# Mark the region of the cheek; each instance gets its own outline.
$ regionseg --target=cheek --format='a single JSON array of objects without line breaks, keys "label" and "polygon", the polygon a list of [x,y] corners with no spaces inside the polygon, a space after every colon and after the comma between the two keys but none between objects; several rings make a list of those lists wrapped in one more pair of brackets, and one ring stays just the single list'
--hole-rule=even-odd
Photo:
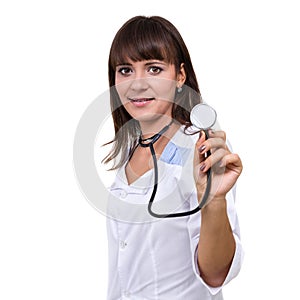
[{"label": "cheek", "polygon": [[158,86],[157,86],[156,90],[160,99],[172,102],[174,101],[176,89],[176,82],[171,81],[173,82],[164,82]]},{"label": "cheek", "polygon": [[127,99],[126,96],[128,89],[128,84],[127,84],[123,82],[117,82],[116,80],[116,90],[122,102],[125,103],[123,102]]},{"label": "cheek", "polygon": [[124,90],[128,88],[128,87],[130,80],[129,81],[126,77],[122,76],[118,73],[116,73],[115,76],[115,85],[117,90],[124,93]]}]

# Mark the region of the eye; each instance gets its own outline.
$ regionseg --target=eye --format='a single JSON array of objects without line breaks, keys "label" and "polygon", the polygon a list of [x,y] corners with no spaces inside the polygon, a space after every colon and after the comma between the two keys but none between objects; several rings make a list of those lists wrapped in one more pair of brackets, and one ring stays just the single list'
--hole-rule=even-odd
[{"label": "eye", "polygon": [[148,71],[149,73],[157,75],[156,74],[162,73],[160,72],[164,70],[160,67],[156,66],[151,66]]},{"label": "eye", "polygon": [[132,72],[131,68],[129,67],[121,67],[117,69],[117,72],[121,74],[122,75],[126,76],[131,74]]}]

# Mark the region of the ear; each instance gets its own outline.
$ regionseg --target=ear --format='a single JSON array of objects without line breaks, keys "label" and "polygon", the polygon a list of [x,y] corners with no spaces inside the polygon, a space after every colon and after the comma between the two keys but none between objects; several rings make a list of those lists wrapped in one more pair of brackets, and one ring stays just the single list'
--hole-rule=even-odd
[{"label": "ear", "polygon": [[177,87],[179,88],[183,86],[185,82],[186,78],[186,74],[184,66],[184,63],[181,63],[179,71],[177,75]]}]

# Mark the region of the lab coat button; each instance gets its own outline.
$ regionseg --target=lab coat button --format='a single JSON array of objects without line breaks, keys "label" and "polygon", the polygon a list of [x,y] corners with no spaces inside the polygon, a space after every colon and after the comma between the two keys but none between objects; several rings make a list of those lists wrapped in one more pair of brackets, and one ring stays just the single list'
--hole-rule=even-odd
[{"label": "lab coat button", "polygon": [[130,299],[130,292],[128,291],[124,291],[123,296],[124,294],[125,299]]},{"label": "lab coat button", "polygon": [[120,241],[120,247],[121,249],[125,249],[125,248],[127,245],[128,244],[124,241]]},{"label": "lab coat button", "polygon": [[126,199],[127,194],[128,193],[124,190],[123,189],[120,193],[120,197],[124,199],[125,197]]}]

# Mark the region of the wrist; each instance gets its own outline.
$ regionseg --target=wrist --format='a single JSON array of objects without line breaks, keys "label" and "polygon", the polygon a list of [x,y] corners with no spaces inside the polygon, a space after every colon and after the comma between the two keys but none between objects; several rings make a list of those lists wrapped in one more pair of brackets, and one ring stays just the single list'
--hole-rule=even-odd
[{"label": "wrist", "polygon": [[201,213],[201,228],[204,230],[209,230],[214,235],[226,232],[231,231],[231,229],[228,218],[227,211],[227,206],[226,199],[224,198],[222,199],[217,199],[221,201],[210,201],[207,205],[202,208]]},{"label": "wrist", "polygon": [[209,200],[206,205],[201,209],[204,211],[219,212],[226,211],[227,209],[227,205],[225,196],[217,196],[219,197],[215,197]]}]

